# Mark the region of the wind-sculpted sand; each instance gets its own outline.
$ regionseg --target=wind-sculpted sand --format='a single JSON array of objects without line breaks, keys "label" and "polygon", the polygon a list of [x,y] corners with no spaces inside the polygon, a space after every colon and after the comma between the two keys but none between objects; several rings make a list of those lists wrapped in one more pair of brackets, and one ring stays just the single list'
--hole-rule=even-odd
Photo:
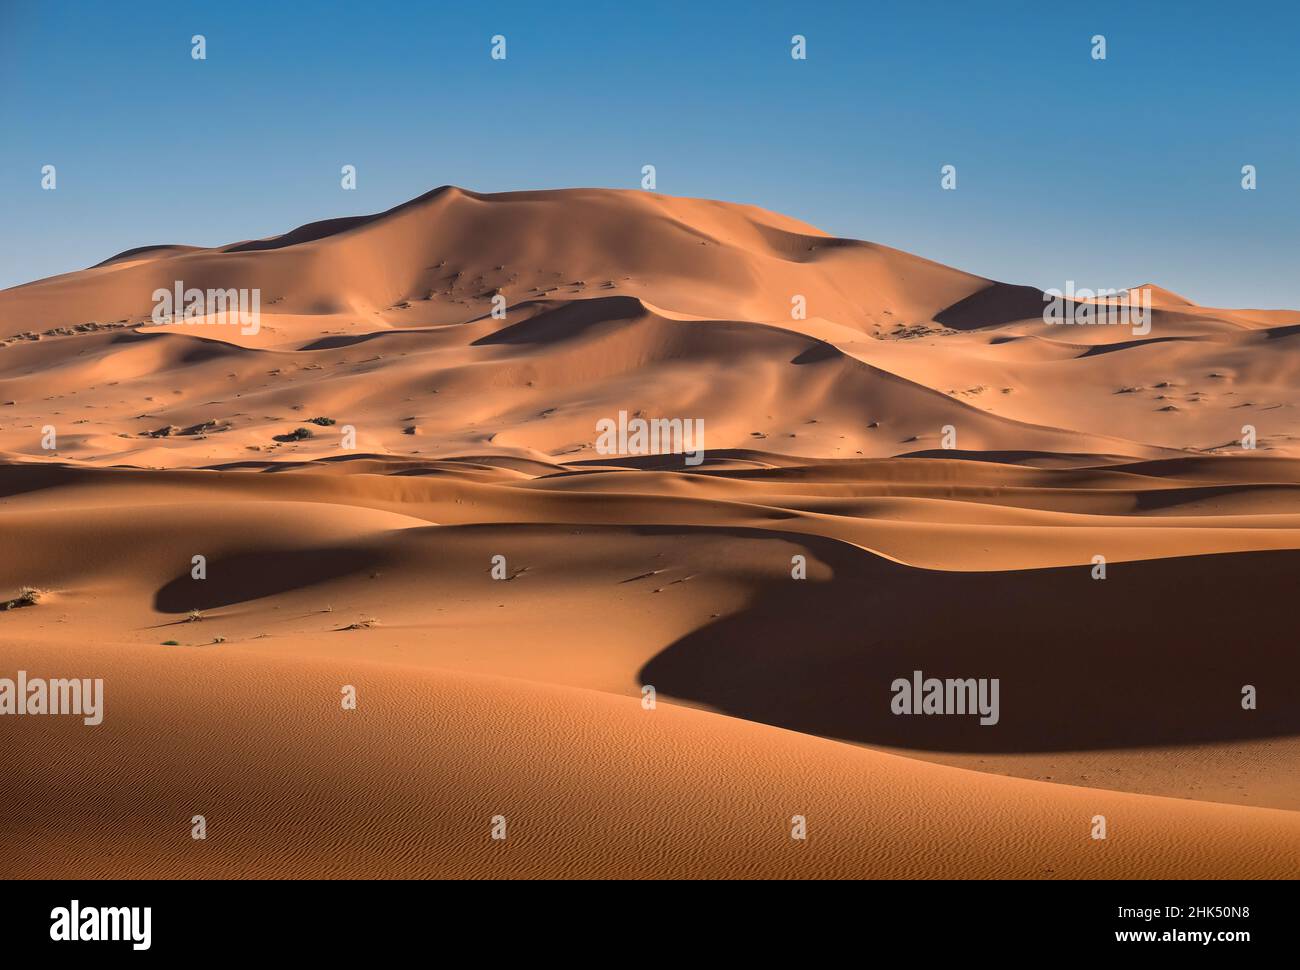
[{"label": "wind-sculpted sand", "polygon": [[[0,675],[103,677],[105,721],[0,716],[0,822],[7,874],[23,876],[576,876],[1293,877],[1300,866],[1300,678],[1291,587],[1300,561],[1299,312],[1206,309],[1152,286],[1151,330],[1044,324],[1041,291],[986,280],[875,244],[835,238],[759,208],[593,189],[486,196],[446,187],[380,216],[339,219],[220,249],[167,246],[124,254],[91,269],[0,292],[0,603]],[[1000,717],[896,715],[890,685],[913,675],[1000,680]],[[185,285],[260,289],[260,326],[151,321],[154,290]],[[702,457],[602,453],[598,426],[619,416],[703,420]],[[192,816],[205,816],[208,839],[191,839]],[[356,710],[340,705],[344,685],[357,688]],[[807,840],[791,839],[793,817],[806,819]]]}]

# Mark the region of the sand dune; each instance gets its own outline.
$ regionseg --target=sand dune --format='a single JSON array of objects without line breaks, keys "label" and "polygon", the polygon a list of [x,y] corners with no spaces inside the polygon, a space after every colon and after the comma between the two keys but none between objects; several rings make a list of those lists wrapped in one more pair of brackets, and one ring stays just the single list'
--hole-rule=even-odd
[{"label": "sand dune", "polygon": [[[481,195],[445,187],[383,214],[326,220],[271,238],[208,249],[172,244],[123,252],[92,268],[0,292],[0,595],[0,678],[19,670],[106,678],[108,716],[96,729],[57,719],[0,717],[7,874],[26,876],[746,876],[1277,877],[1294,875],[1300,848],[1300,670],[1291,644],[1290,579],[1300,562],[1299,312],[1206,309],[1151,283],[1152,330],[1044,324],[1042,290],[977,277],[881,245],[839,238],[758,208],[603,189]],[[917,669],[937,677],[1000,679],[1000,720],[891,714],[891,683]],[[704,421],[703,461],[599,451],[597,423],[620,414]],[[153,291],[184,286],[260,290],[258,332],[218,323],[151,323]],[[340,684],[360,685],[358,711],[339,709]],[[487,837],[494,814],[511,818],[506,844]],[[213,836],[190,840],[191,815],[206,815]],[[789,838],[790,816],[808,817],[808,841]],[[1112,826],[1105,842],[1088,834],[1098,813]],[[643,685],[657,689],[658,708],[641,709]]]},{"label": "sand dune", "polygon": [[[49,731],[20,723],[7,773],[8,791],[23,808],[8,817],[6,868],[17,876],[250,876],[628,877],[835,877],[1286,876],[1300,847],[1300,816],[1292,812],[1156,798],[1000,778],[857,749],[760,725],[666,705],[647,712],[633,699],[522,681],[350,662],[289,662],[244,651],[169,653],[115,644],[99,668],[117,689],[121,715],[89,735],[64,730],[51,760]],[[9,656],[37,670],[85,662],[62,646],[16,644]],[[358,709],[347,714],[336,709],[340,684],[358,688]],[[1091,818],[1105,813],[1112,835],[1103,843],[1089,838]],[[207,840],[190,839],[191,818],[198,813],[207,821]],[[795,815],[807,819],[807,841],[788,837]],[[495,816],[505,817],[506,840],[488,837]],[[145,743],[164,724],[167,743]],[[223,703],[238,684],[238,711]],[[86,817],[113,820],[92,830]]]},{"label": "sand dune", "polygon": [[[316,223],[276,238],[207,250],[173,246],[137,251],[88,270],[0,292],[0,392],[15,410],[0,414],[0,451],[42,455],[40,430],[54,417],[63,426],[58,455],[106,463],[195,467],[250,448],[316,458],[337,451],[336,434],[296,443],[274,440],[317,415],[354,425],[361,450],[443,457],[498,450],[533,457],[591,458],[594,422],[622,404],[651,413],[685,413],[705,419],[711,449],[749,447],[804,457],[882,457],[937,447],[944,425],[956,427],[959,447],[980,450],[1030,449],[1156,458],[1178,451],[1238,450],[1244,424],[1254,424],[1263,453],[1295,455],[1299,427],[1289,393],[1300,378],[1289,346],[1300,330],[1300,313],[1205,310],[1156,288],[1151,334],[1129,340],[1127,327],[1047,327],[1041,291],[989,281],[878,245],[828,237],[811,227],[758,209],[637,193],[594,190],[483,195],[445,187],[382,215]],[[254,336],[227,325],[151,325],[152,293],[178,281],[197,288],[259,288],[263,320]],[[201,427],[219,420],[221,435],[178,434],[161,449],[147,433]],[[506,320],[491,317],[493,294],[506,299]],[[806,318],[791,319],[794,295],[806,299]]]}]

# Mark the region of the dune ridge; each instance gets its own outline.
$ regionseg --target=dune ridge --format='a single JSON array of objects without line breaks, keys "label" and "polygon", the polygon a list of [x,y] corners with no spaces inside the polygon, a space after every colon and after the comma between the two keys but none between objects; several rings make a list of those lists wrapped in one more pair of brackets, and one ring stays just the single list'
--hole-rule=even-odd
[{"label": "dune ridge", "polygon": [[[8,876],[893,877],[1294,877],[1300,857],[1300,671],[1291,643],[1290,578],[1300,564],[1299,311],[1205,309],[1151,283],[1151,331],[1045,324],[1041,289],[982,278],[877,244],[841,238],[752,206],[592,188],[488,195],[446,186],[380,214],[325,219],[276,236],[207,249],[177,243],[126,250],[89,269],[1,291],[0,298],[0,602],[0,677],[19,669],[105,676],[109,709],[103,728],[0,718]],[[890,683],[913,673],[1000,678],[1004,709],[998,723],[891,715]],[[620,415],[703,420],[702,458],[601,453],[597,423]],[[260,327],[150,321],[154,289],[255,287],[261,295]],[[487,828],[505,813],[519,839],[494,845]],[[213,839],[190,841],[188,818],[207,811]],[[339,709],[343,684],[360,685],[358,710]],[[809,841],[789,839],[791,816],[808,816]],[[1108,816],[1112,837],[1089,837],[1096,814]],[[1258,708],[1242,708],[1243,685],[1259,690]]]}]

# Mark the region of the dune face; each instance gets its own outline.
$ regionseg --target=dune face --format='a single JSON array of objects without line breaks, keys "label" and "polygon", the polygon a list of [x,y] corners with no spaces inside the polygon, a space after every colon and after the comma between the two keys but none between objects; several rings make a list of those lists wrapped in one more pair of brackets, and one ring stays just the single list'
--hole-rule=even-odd
[{"label": "dune face", "polygon": [[[41,456],[42,427],[61,424],[57,452],[62,459],[185,468],[213,464],[257,450],[304,459],[338,454],[337,430],[302,441],[276,441],[318,415],[355,425],[359,452],[436,457],[497,453],[544,460],[593,458],[596,422],[622,411],[703,419],[710,449],[749,448],[808,458],[884,457],[936,448],[949,424],[961,449],[1081,453],[1146,458],[1239,449],[1243,424],[1255,425],[1259,453],[1294,456],[1300,428],[1288,395],[1300,377],[1291,348],[1300,333],[1300,313],[1206,310],[1154,287],[1149,334],[1137,337],[1132,326],[1048,326],[1041,290],[992,282],[878,245],[829,237],[793,220],[745,207],[632,192],[583,190],[482,196],[446,187],[384,214],[317,223],[274,238],[206,250],[172,246],[124,254],[92,269],[0,292],[0,378],[14,410],[2,413],[0,451]],[[179,288],[215,292],[258,291],[258,327],[195,320],[154,326],[155,292]]]},{"label": "dune face", "polygon": [[[0,291],[0,676],[103,678],[103,724],[52,716],[0,716],[5,873],[18,876],[889,877],[1294,877],[1300,857],[1300,681],[1291,592],[1300,558],[1300,312],[1210,309],[1149,283],[1118,300],[1078,295],[1061,308],[1085,320],[1122,302],[1145,308],[1141,323],[1048,323],[1050,293],[972,275],[753,207],[606,189],[480,195],[447,186],[379,215],[333,219],[211,250],[172,243],[124,252],[86,270]],[[212,834],[190,838],[195,815]]]}]

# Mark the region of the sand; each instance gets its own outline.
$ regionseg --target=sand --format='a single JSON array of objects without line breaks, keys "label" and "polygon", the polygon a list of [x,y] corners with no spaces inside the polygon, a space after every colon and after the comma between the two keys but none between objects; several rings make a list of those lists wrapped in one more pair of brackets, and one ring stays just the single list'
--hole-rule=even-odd
[{"label": "sand", "polygon": [[[103,677],[105,721],[0,716],[0,820],[6,876],[1293,878],[1300,860],[1300,666],[1293,645],[1292,577],[1300,560],[1299,311],[1205,309],[1152,284],[1152,331],[1044,324],[1041,291],[984,279],[879,245],[839,238],[758,208],[605,189],[483,195],[445,187],[381,215],[339,219],[213,250],[171,245],[124,254],[95,267],[0,293],[0,602],[42,592],[0,614],[0,675]],[[912,675],[999,678],[1000,721],[891,714],[891,682]],[[597,422],[620,414],[703,419],[705,460],[600,453]],[[154,289],[187,286],[260,288],[261,326],[150,322]],[[191,839],[192,816],[204,815],[209,838]],[[807,318],[791,319],[792,295],[806,298]],[[1257,709],[1242,709],[1242,686],[1258,690]],[[357,688],[356,710],[341,707],[343,685]],[[494,816],[506,817],[507,839],[490,838]]]}]

